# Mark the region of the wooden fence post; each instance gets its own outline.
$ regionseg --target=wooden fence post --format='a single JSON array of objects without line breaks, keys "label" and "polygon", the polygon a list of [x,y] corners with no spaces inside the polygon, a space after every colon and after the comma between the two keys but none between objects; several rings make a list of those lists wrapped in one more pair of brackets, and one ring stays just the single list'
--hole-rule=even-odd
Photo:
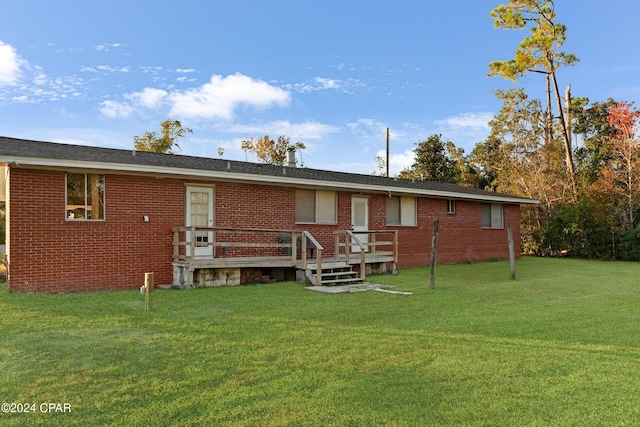
[{"label": "wooden fence post", "polygon": [[510,222],[507,226],[508,236],[509,261],[510,269],[510,279],[515,279],[515,260],[514,245],[512,225]]},{"label": "wooden fence post", "polygon": [[152,306],[152,300],[151,296],[153,288],[154,278],[154,273],[145,273],[145,279],[144,283],[145,291],[145,309],[146,311],[150,311]]},{"label": "wooden fence post", "polygon": [[430,276],[430,288],[434,289],[435,285],[435,272],[437,256],[438,231],[439,220],[434,218],[433,226],[433,230],[431,250]]}]

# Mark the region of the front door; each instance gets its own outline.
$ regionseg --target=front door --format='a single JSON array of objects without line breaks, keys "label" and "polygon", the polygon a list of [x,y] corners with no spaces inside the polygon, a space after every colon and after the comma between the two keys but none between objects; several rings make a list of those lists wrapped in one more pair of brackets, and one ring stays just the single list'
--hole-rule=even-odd
[{"label": "front door", "polygon": [[[185,222],[187,226],[206,227],[213,227],[214,223],[214,216],[213,205],[214,193],[213,188],[204,187],[188,186],[186,190],[186,215]],[[214,236],[212,231],[196,231],[195,240],[196,240],[195,257],[213,257],[214,247],[208,244],[214,242]],[[187,241],[191,241],[191,233],[187,232]],[[190,246],[187,246],[187,255],[190,256]]]},{"label": "front door", "polygon": [[[369,229],[369,199],[365,197],[352,196],[352,229],[360,242],[364,243],[368,243],[368,234],[357,234],[357,232],[368,231]],[[352,245],[352,252],[360,252],[360,246],[356,245]],[[368,251],[368,246],[364,249]]]}]

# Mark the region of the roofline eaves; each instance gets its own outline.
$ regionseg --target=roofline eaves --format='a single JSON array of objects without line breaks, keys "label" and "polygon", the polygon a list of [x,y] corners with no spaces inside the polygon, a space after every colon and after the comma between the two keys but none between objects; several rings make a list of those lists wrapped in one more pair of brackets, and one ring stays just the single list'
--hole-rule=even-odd
[{"label": "roofline eaves", "polygon": [[16,157],[9,159],[0,159],[0,164],[4,163],[28,166],[100,170],[185,177],[203,179],[216,179],[230,181],[245,181],[283,185],[295,184],[303,186],[351,190],[361,192],[359,191],[427,196],[450,199],[486,201],[505,203],[528,204],[538,204],[539,200],[498,195],[481,194],[423,189],[333,181],[299,178],[291,177],[286,174],[288,168],[283,166],[283,176],[254,174],[239,172],[233,172],[197,169],[190,169],[162,166],[150,166],[137,164],[68,160],[56,160],[54,164],[51,159],[27,157]]}]

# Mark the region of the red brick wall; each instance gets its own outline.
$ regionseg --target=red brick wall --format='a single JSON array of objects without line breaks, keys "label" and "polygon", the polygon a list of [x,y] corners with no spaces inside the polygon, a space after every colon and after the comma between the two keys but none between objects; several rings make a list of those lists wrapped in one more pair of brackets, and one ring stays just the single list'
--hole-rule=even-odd
[{"label": "red brick wall", "polygon": [[[10,233],[8,240],[10,255],[10,287],[14,290],[29,292],[59,292],[138,288],[144,283],[144,272],[154,272],[156,284],[172,283],[172,239],[171,228],[183,223],[184,183],[180,180],[106,174],[105,179],[105,221],[65,221],[65,173],[12,168],[10,172],[10,206],[8,214]],[[149,215],[150,222],[143,222],[143,215]]]},{"label": "red brick wall", "polygon": [[[137,288],[142,285],[145,272],[155,272],[155,284],[172,283],[172,227],[183,225],[186,180],[107,174],[105,178],[105,221],[65,221],[65,173],[11,167],[10,176],[10,201],[7,218],[9,231],[7,239],[10,252],[10,285],[13,290],[28,292],[63,292]],[[446,200],[418,198],[418,226],[386,226],[386,194],[370,194],[369,199],[369,228],[380,230],[399,230],[399,267],[429,265],[433,218],[439,218],[438,263],[451,263],[508,257],[506,224],[512,222],[517,253],[520,236],[519,205],[505,205],[504,216],[505,229],[481,229],[481,202],[457,201],[457,214],[446,214]],[[308,230],[325,248],[325,256],[333,255],[334,231],[351,229],[351,192],[338,193],[338,223],[334,225],[295,224],[295,189],[286,187],[212,182],[206,184],[215,187],[215,224],[219,227],[228,227],[288,230]],[[149,215],[150,222],[143,222],[143,215]],[[255,236],[257,242],[264,237]]]},{"label": "red brick wall", "polygon": [[[508,259],[508,241],[506,224],[511,223],[513,228],[516,256],[519,256],[520,228],[520,210],[519,205],[504,205],[504,229],[487,229],[481,227],[481,217],[482,207],[481,202],[456,200],[456,214],[447,214],[447,201],[439,199],[421,198],[418,201],[418,227],[391,226],[386,228],[398,230],[399,236],[400,267],[429,265],[430,261],[434,219],[439,219],[438,232],[437,263],[458,263],[496,258]],[[385,221],[384,216],[381,221]]]}]

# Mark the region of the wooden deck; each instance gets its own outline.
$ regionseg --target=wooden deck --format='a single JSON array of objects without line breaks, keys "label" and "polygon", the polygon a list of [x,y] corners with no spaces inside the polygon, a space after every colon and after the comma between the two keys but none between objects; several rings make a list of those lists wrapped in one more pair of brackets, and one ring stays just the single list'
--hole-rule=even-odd
[{"label": "wooden deck", "polygon": [[[335,232],[334,247],[327,251],[307,230],[274,230],[239,228],[205,227],[174,227],[173,247],[174,285],[181,283],[186,287],[193,287],[193,274],[197,269],[286,268],[293,268],[304,271],[314,285],[322,285],[324,281],[323,276],[331,276],[332,273],[322,273],[338,266],[359,266],[359,280],[365,280],[366,264],[390,263],[393,272],[397,264],[397,233],[393,231],[378,231],[358,232],[358,236],[367,234],[368,242],[362,242],[349,230]],[[210,252],[203,256],[201,252]],[[327,252],[331,256],[322,256]]]}]

